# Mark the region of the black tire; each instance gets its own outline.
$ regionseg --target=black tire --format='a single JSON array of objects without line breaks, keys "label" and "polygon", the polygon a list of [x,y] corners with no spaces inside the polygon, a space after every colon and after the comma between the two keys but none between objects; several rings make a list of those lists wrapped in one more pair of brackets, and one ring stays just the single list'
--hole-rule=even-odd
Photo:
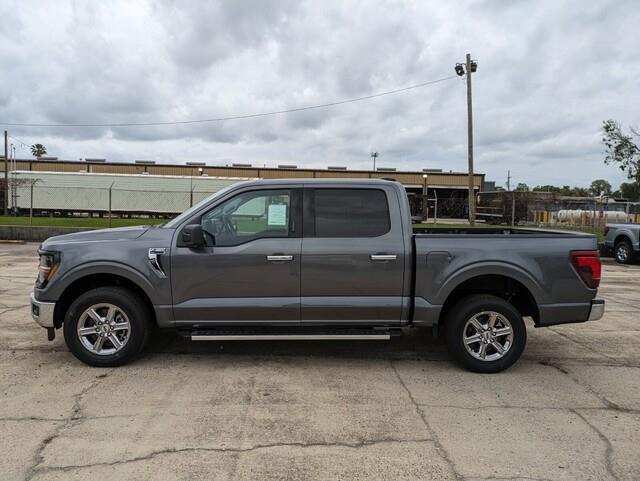
[{"label": "black tire", "polygon": [[[457,303],[448,313],[445,320],[445,334],[447,346],[450,353],[456,361],[470,371],[482,373],[494,373],[502,371],[508,368],[518,360],[524,349],[527,337],[526,328],[522,317],[512,304],[496,296],[483,294],[477,294],[462,298]],[[502,326],[505,319],[511,326],[512,338],[506,351],[501,357],[490,361],[490,357],[501,355],[494,346],[495,344],[487,339],[488,345],[484,348],[485,355],[488,359],[483,360],[472,355],[467,348],[463,339],[469,332],[474,333],[475,328],[466,324],[475,316],[488,311],[499,314],[496,326]],[[470,350],[477,350],[479,357],[483,341],[479,341],[470,345]],[[505,347],[507,338],[503,333],[498,341],[501,347]],[[479,319],[489,319],[489,314],[482,314]],[[485,336],[491,336],[490,332]]]},{"label": "black tire", "polygon": [[615,245],[614,252],[614,256],[617,263],[622,264],[630,264],[633,260],[634,255],[632,246],[630,242],[625,240],[619,242]]},{"label": "black tire", "polygon": [[[65,341],[72,354],[81,361],[89,365],[99,367],[111,367],[118,366],[128,363],[140,353],[147,343],[151,329],[151,316],[147,307],[137,295],[129,290],[119,287],[101,287],[86,292],[77,298],[68,309],[65,315],[63,329]],[[78,323],[84,318],[83,313],[90,307],[102,304],[110,304],[114,306],[125,315],[129,322],[128,338],[120,350],[109,354],[97,354],[85,347],[78,334]],[[115,348],[113,343],[105,341],[106,345]],[[93,334],[88,340],[97,339]]]}]

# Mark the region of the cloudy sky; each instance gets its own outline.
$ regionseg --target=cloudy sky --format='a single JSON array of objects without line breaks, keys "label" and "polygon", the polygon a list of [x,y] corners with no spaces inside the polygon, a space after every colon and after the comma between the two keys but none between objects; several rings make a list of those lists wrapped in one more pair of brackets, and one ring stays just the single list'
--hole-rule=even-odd
[{"label": "cloudy sky", "polygon": [[[480,65],[473,78],[476,170],[503,184],[510,169],[515,182],[585,185],[602,176],[616,185],[625,178],[613,167],[604,166],[599,130],[602,121],[612,117],[627,125],[640,126],[640,4],[636,1],[487,1],[465,2],[421,1],[210,1],[7,1],[0,3],[0,123],[103,123],[179,121],[266,112],[355,98],[453,75],[453,66],[470,52]],[[272,166],[283,163],[309,167],[344,165],[354,168],[371,167],[370,151],[380,151],[378,165],[401,170],[431,168],[460,171],[466,170],[466,100],[464,80],[457,78],[411,91],[334,107],[253,119],[174,126],[100,128],[8,127],[10,135],[27,143],[44,142],[50,154],[69,159],[104,157],[117,162],[151,158],[159,162],[206,161],[214,166],[235,162]],[[19,157],[30,153],[14,140]]]}]

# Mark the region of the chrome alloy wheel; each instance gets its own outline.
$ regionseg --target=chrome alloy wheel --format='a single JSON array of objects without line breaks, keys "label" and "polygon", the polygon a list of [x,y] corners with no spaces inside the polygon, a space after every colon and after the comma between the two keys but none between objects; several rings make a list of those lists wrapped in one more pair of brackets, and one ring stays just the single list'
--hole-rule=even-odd
[{"label": "chrome alloy wheel", "polygon": [[482,361],[494,361],[500,359],[505,356],[513,344],[513,329],[508,319],[503,315],[497,312],[491,311],[483,311],[473,316],[467,321],[463,330],[463,342],[467,350],[473,357]]},{"label": "chrome alloy wheel", "polygon": [[624,263],[628,260],[629,256],[628,246],[626,244],[622,243],[621,242],[616,249],[616,257],[619,262]]},{"label": "chrome alloy wheel", "polygon": [[119,351],[125,346],[129,339],[131,330],[130,322],[126,314],[119,308],[112,304],[103,303],[93,305],[83,312],[78,323],[77,334],[83,346],[89,351],[98,355],[110,355]]}]

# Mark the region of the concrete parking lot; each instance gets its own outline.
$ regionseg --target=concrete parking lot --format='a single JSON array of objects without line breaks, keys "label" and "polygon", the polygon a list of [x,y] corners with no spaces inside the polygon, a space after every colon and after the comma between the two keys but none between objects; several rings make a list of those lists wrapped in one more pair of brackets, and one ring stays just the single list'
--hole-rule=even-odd
[{"label": "concrete parking lot", "polygon": [[190,343],[171,335],[157,335],[145,356],[131,365],[115,369],[96,369],[83,365],[67,352],[60,332],[52,344],[29,316],[28,298],[36,273],[36,244],[0,245],[0,447],[0,480],[225,480],[229,479],[274,480],[402,480],[406,479],[461,480],[640,480],[640,266],[619,266],[606,261],[600,295],[607,300],[607,313],[602,321],[529,331],[529,342],[522,359],[509,371],[496,375],[471,374],[452,364],[440,342],[423,333],[413,333],[389,342]]}]

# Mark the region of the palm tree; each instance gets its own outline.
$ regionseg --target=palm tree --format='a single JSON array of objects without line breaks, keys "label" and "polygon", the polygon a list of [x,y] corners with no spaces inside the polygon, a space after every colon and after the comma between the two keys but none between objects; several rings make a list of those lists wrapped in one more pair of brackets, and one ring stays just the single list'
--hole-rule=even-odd
[{"label": "palm tree", "polygon": [[31,151],[33,156],[37,158],[39,158],[47,154],[47,152],[46,147],[42,144],[37,143],[39,144],[33,144],[31,147]]}]

